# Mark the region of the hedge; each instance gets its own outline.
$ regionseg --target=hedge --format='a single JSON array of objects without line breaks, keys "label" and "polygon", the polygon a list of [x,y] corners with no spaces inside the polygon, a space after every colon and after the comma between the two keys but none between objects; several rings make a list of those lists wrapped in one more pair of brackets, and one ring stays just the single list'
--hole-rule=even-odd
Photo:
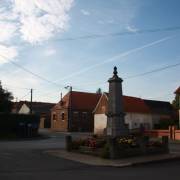
[{"label": "hedge", "polygon": [[40,117],[36,115],[32,114],[33,115],[25,114],[14,114],[4,113],[0,113],[0,133],[14,133],[18,134],[20,130],[20,129],[25,128],[31,127],[31,129],[35,129],[38,130],[40,121]]}]

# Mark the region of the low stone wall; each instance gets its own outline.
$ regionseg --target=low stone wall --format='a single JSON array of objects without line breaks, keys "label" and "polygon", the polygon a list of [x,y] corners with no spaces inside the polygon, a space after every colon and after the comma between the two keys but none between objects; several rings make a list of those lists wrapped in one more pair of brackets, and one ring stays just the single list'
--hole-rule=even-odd
[{"label": "low stone wall", "polygon": [[146,134],[144,135],[147,135],[151,137],[159,137],[168,136],[170,139],[170,131],[168,130],[151,130],[143,132]]},{"label": "low stone wall", "polygon": [[175,130],[175,140],[180,140],[180,130]]},{"label": "low stone wall", "polygon": [[165,130],[147,130],[144,132],[144,136],[145,135],[152,137],[160,137],[167,136],[170,138],[168,139],[176,140],[180,140],[180,130],[178,130],[177,131],[176,126],[170,126],[169,129]]},{"label": "low stone wall", "polygon": [[162,136],[162,139],[157,141],[158,140],[152,140],[147,136],[132,137],[128,136],[112,138],[110,137],[93,137],[86,139],[82,140],[84,139],[75,140],[71,138],[73,137],[69,135],[65,137],[66,143],[66,150],[69,151],[97,156],[104,158],[113,159],[126,158],[136,156],[145,156],[153,154],[158,154],[167,153],[169,152],[168,141],[168,137],[166,136]]}]

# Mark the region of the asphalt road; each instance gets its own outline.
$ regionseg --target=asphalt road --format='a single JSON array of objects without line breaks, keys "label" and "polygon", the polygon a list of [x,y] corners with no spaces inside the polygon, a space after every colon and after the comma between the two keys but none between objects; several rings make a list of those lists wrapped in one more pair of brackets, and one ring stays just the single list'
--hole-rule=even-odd
[{"label": "asphalt road", "polygon": [[71,179],[88,180],[97,180],[101,179],[106,180],[112,179],[131,180],[153,180],[159,179],[168,180],[180,180],[180,174],[179,172],[180,168],[180,161],[152,164],[142,166],[122,168],[95,167],[82,164],[59,158],[45,154],[43,150],[51,149],[64,148],[64,134],[50,134],[51,138],[41,140],[27,141],[0,142],[0,180],[51,180],[58,180],[62,179],[67,180]]}]

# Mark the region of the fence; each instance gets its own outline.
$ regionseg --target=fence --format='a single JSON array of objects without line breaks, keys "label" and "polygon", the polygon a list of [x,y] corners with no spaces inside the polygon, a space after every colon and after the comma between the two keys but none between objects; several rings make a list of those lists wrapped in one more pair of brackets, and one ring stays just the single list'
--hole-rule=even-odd
[{"label": "fence", "polygon": [[37,135],[39,126],[39,116],[33,115],[20,114],[16,114],[0,113],[0,135],[3,134],[9,134],[11,133],[16,135],[20,137],[32,137]]},{"label": "fence", "polygon": [[157,137],[168,136],[170,139],[175,140],[180,140],[180,131],[179,129],[178,131],[176,126],[169,126],[169,129],[165,130],[147,130],[143,133],[146,135],[152,137]]}]

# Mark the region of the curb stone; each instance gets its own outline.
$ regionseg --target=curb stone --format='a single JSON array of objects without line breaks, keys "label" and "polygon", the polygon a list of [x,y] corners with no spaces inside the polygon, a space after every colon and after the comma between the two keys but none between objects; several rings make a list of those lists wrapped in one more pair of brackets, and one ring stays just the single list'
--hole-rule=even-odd
[{"label": "curb stone", "polygon": [[[120,168],[133,166],[137,166],[156,163],[162,162],[175,161],[180,160],[180,154],[164,154],[160,157],[161,156],[152,156],[144,157],[140,157],[141,159],[136,158],[136,157],[131,159],[131,158],[119,160],[108,160],[90,156],[91,155],[85,155],[68,152],[67,152],[64,150],[59,150],[54,151],[52,150],[47,151],[43,152],[46,153],[50,155],[65,159],[72,161],[77,162],[88,165],[92,166],[103,167],[115,167]],[[150,157],[151,157],[154,159],[150,159]]]}]

